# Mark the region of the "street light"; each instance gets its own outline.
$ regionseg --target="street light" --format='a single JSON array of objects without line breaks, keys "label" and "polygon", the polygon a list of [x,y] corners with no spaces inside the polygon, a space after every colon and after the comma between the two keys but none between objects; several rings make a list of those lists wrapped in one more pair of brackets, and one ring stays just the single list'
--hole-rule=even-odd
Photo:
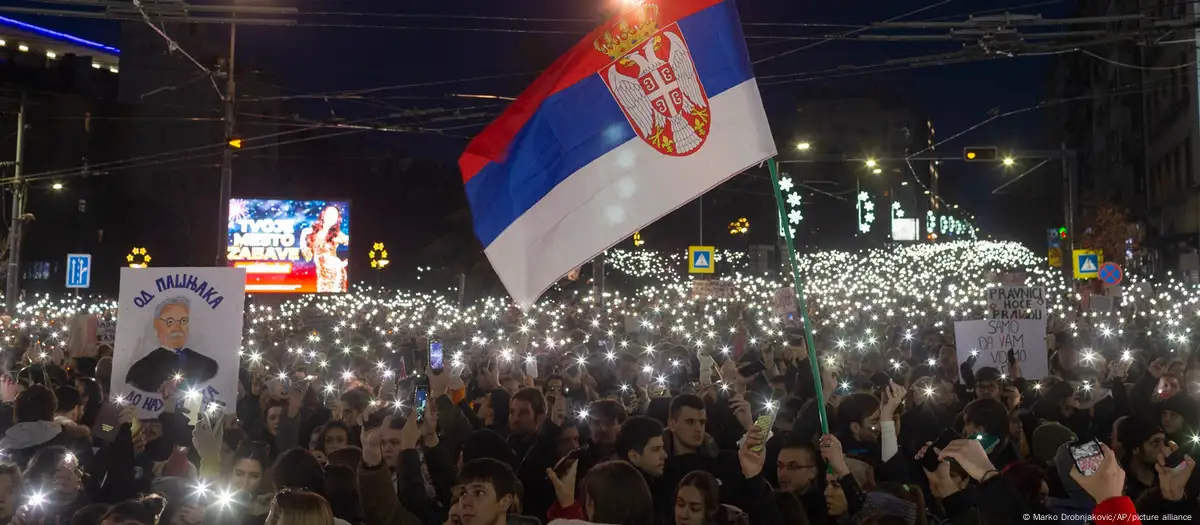
[{"label": "street light", "polygon": [[1014,165],[1015,161],[1015,159],[1011,157],[1006,157],[1002,160],[1002,164],[1007,167],[1010,167]]},{"label": "street light", "polygon": [[64,186],[63,185],[62,183],[56,183],[52,184],[52,189],[55,190],[62,190]]},{"label": "street light", "polygon": [[797,144],[797,149],[801,151],[806,151],[810,149],[811,147],[811,143],[807,142],[801,142]]},{"label": "street light", "polygon": [[872,172],[873,174],[877,174],[877,175],[882,173],[882,170],[879,168],[874,168]]},{"label": "street light", "polygon": [[874,168],[877,166],[877,162],[873,159],[868,159],[866,162],[866,166],[869,168]]}]

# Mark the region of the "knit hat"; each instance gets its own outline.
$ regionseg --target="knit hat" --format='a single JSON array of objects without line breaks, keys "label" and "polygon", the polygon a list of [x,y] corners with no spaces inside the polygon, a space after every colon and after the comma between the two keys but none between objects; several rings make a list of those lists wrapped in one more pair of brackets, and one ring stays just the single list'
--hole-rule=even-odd
[{"label": "knit hat", "polygon": [[1069,443],[1064,443],[1058,449],[1054,457],[1054,462],[1062,485],[1069,499],[1081,502],[1090,502],[1094,503],[1094,499],[1072,478],[1071,473],[1075,465],[1073,457],[1070,451]]},{"label": "knit hat", "polygon": [[876,514],[900,517],[908,524],[911,525],[915,523],[918,509],[916,504],[910,501],[882,492],[869,492],[866,496],[868,506],[872,508]]},{"label": "knit hat", "polygon": [[1058,449],[1061,445],[1077,440],[1077,435],[1071,430],[1058,422],[1046,422],[1035,428],[1032,434],[1032,441],[1030,445],[1033,458],[1042,465],[1047,465],[1053,460]]}]

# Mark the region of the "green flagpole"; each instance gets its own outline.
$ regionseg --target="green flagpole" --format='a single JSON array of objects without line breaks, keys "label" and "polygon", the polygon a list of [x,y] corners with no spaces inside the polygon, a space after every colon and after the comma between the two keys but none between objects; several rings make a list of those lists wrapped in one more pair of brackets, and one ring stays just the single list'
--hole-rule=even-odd
[{"label": "green flagpole", "polygon": [[818,405],[818,412],[821,426],[822,434],[829,434],[829,428],[823,393],[823,388],[821,376],[818,366],[813,337],[813,332],[804,296],[803,283],[798,266],[798,261],[790,226],[784,221],[787,216],[783,194],[780,185],[777,162],[775,158],[770,158],[768,164],[781,224],[781,229],[787,246],[797,303],[803,326],[808,349],[808,354],[811,371],[813,375]]}]

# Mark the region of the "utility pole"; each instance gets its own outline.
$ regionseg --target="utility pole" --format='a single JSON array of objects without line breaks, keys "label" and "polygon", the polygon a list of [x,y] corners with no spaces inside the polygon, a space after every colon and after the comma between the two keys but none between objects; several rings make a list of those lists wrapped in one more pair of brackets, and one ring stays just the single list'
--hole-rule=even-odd
[{"label": "utility pole", "polygon": [[1062,257],[1064,264],[1064,270],[1069,280],[1074,280],[1074,251],[1077,232],[1075,226],[1078,187],[1076,173],[1075,152],[1067,150],[1065,142],[1061,146],[1061,161],[1066,201],[1066,210],[1065,225],[1067,229],[1067,236]]},{"label": "utility pole", "polygon": [[222,267],[226,265],[226,255],[228,243],[228,232],[227,228],[231,195],[233,151],[229,143],[234,138],[236,89],[235,75],[236,23],[231,23],[228,61],[226,71],[227,78],[224,102],[224,132],[225,142],[222,160],[217,223],[217,246],[215,266]]},{"label": "utility pole", "polygon": [[23,152],[25,135],[26,105],[26,95],[23,91],[17,119],[16,149],[14,167],[14,175],[12,188],[13,196],[12,212],[10,221],[8,245],[8,258],[5,295],[6,312],[11,316],[16,314],[16,306],[20,290],[20,261],[22,229],[21,221],[24,214],[26,185],[22,179],[23,165]]}]

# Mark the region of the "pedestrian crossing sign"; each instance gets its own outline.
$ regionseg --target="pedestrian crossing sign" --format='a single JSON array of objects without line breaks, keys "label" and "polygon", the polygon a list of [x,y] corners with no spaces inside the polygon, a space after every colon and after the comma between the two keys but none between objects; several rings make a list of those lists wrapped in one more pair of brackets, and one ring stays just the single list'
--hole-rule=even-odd
[{"label": "pedestrian crossing sign", "polygon": [[692,274],[711,274],[715,272],[714,255],[715,248],[711,246],[689,246],[688,253],[689,266],[688,271]]},{"label": "pedestrian crossing sign", "polygon": [[1094,250],[1073,250],[1074,270],[1074,278],[1079,279],[1093,279],[1098,278],[1100,266],[1103,263],[1102,252]]}]

